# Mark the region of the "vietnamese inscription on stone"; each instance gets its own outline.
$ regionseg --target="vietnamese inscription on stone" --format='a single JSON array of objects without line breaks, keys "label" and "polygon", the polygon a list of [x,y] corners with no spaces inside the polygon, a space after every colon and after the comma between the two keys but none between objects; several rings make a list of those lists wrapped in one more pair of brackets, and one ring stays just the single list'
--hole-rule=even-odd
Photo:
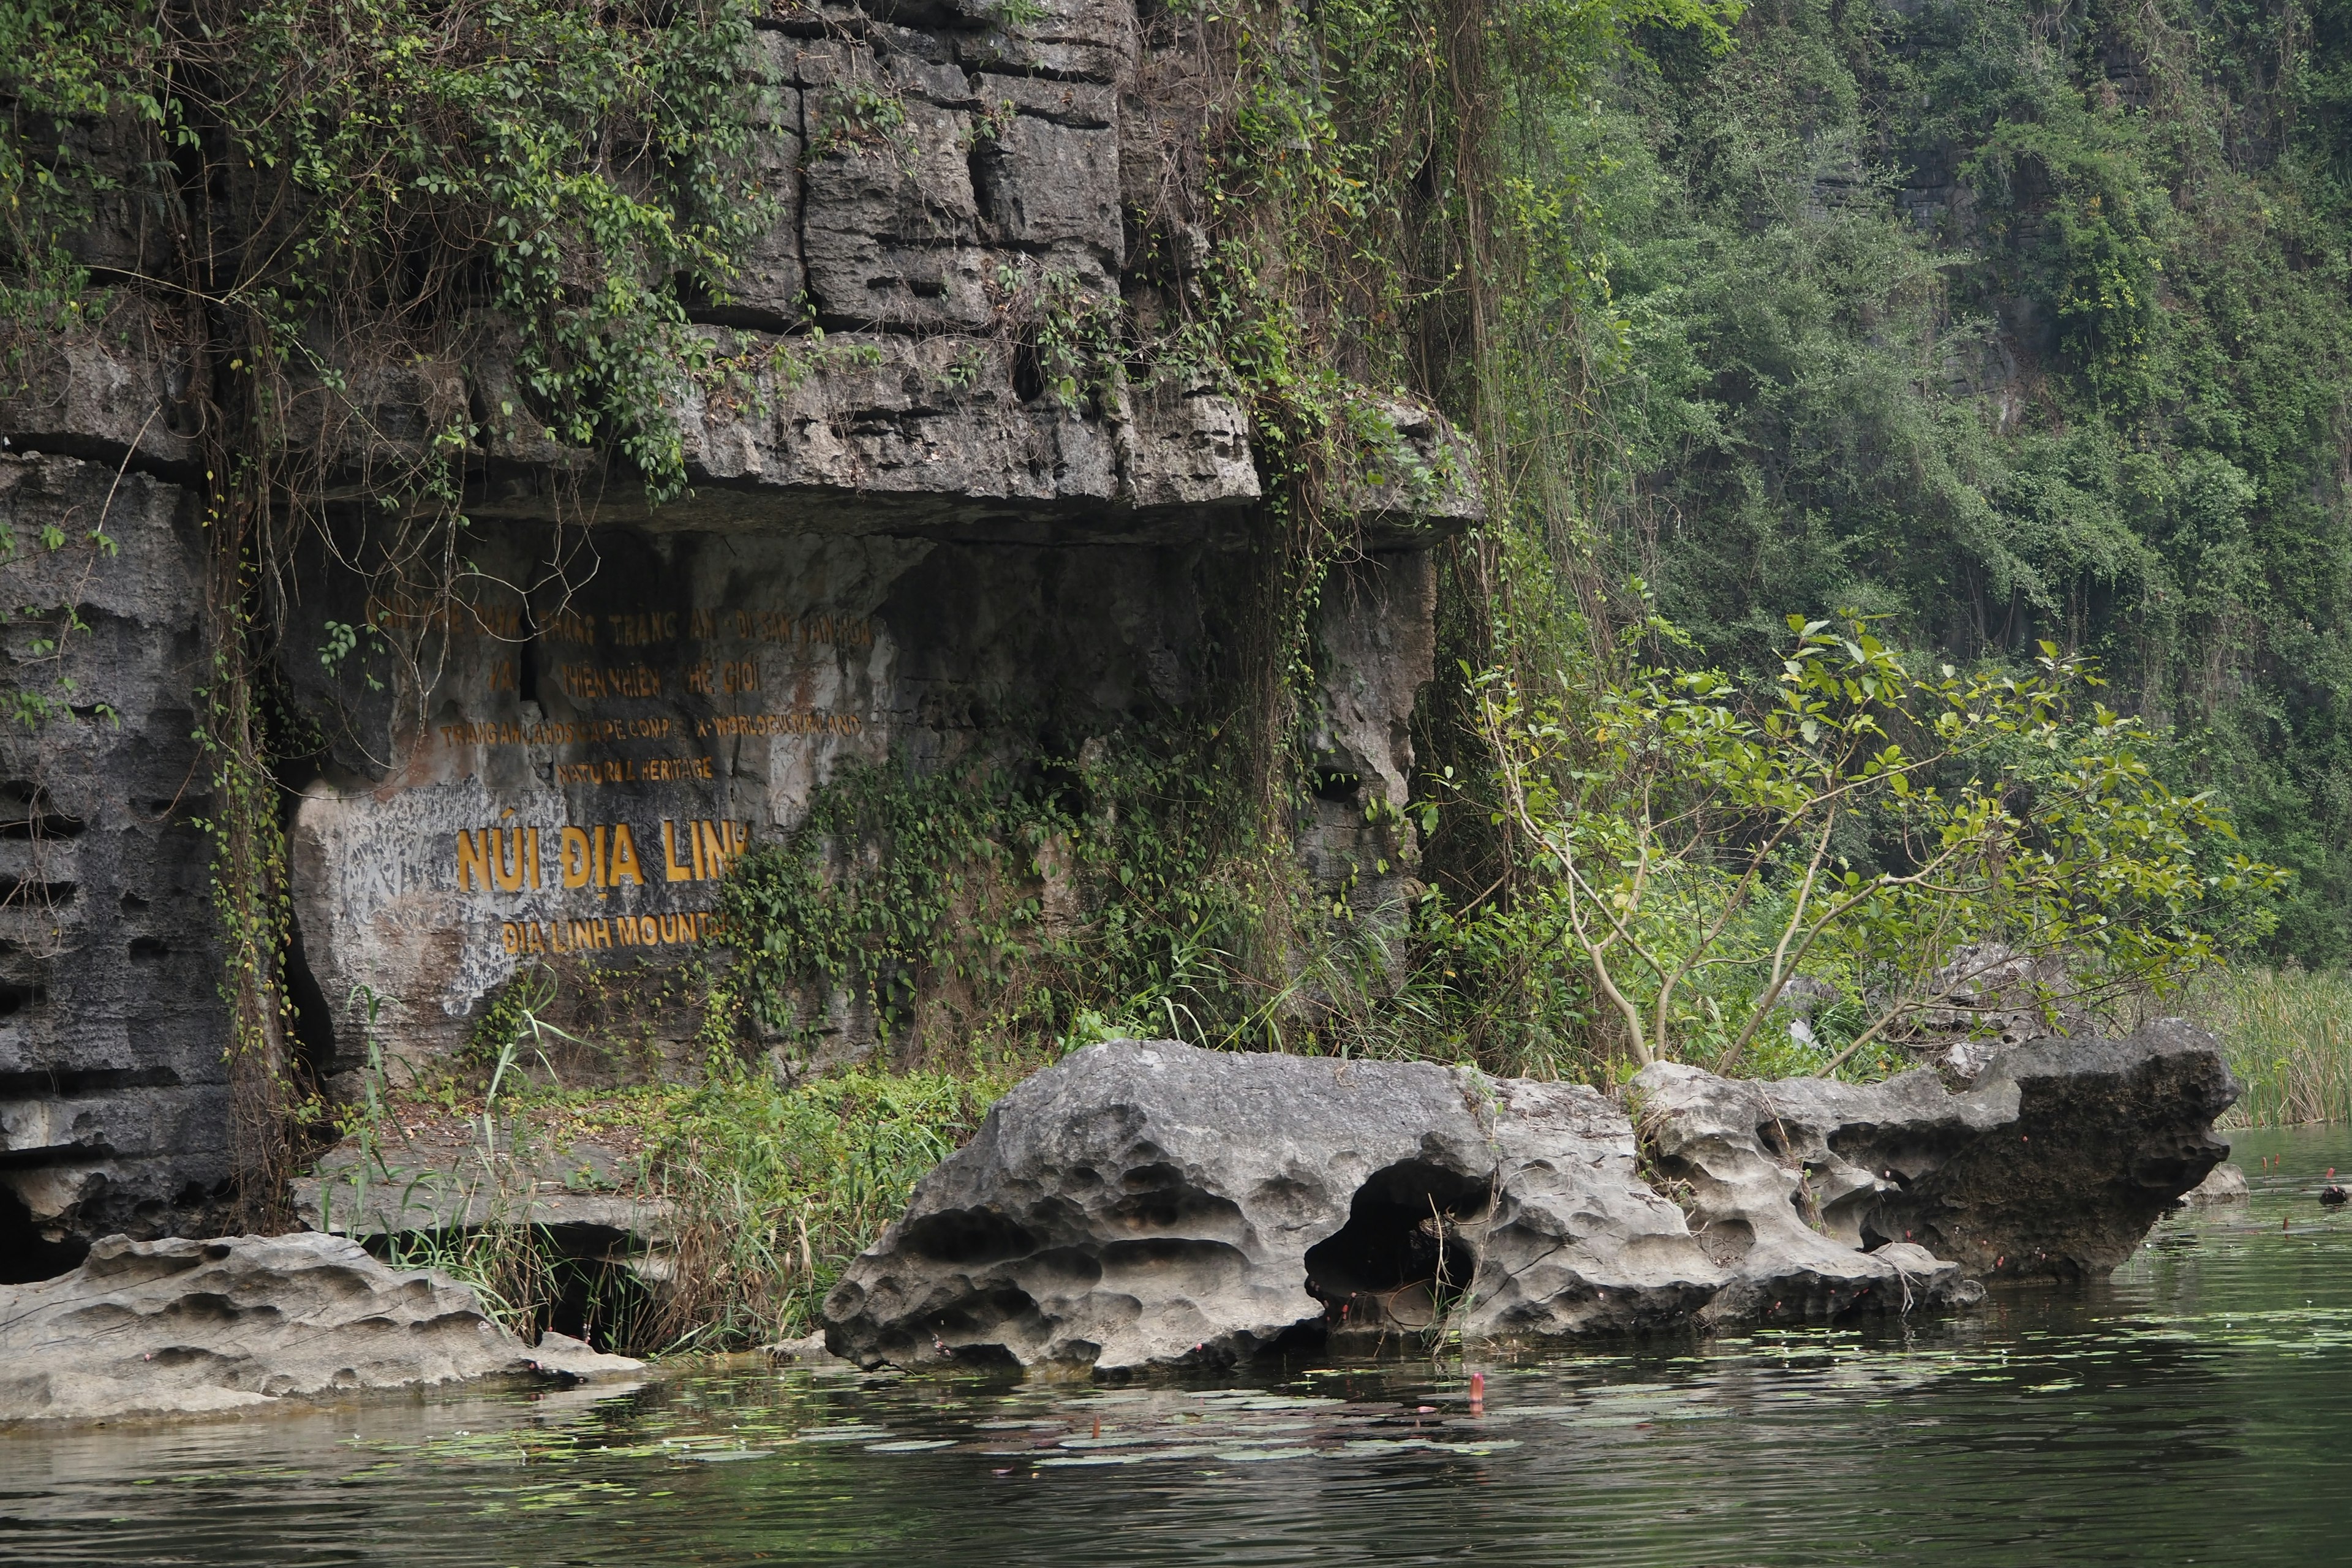
[{"label": "vietnamese inscription on stone", "polygon": [[[436,610],[425,647],[435,670],[425,727],[411,724],[386,775],[368,787],[315,786],[297,815],[297,910],[309,959],[327,995],[340,1002],[362,985],[381,999],[380,1034],[397,1047],[440,1050],[457,1043],[481,998],[524,965],[566,955],[597,963],[676,956],[710,933],[717,883],[758,838],[797,819],[811,790],[840,755],[882,755],[894,643],[876,611],[889,577],[887,543],[837,541],[832,561],[777,561],[760,570],[761,541],[708,540],[672,548],[673,560],[623,572],[609,558],[593,581],[542,606],[520,593],[472,595]],[[733,571],[709,571],[710,553],[725,553]],[[369,603],[371,621],[398,607]]]}]

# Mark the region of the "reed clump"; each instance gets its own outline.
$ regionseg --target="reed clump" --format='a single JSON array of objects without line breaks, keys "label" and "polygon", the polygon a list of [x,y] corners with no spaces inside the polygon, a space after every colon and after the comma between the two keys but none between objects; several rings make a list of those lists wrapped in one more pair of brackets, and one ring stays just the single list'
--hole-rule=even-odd
[{"label": "reed clump", "polygon": [[2352,973],[2284,967],[2222,970],[2200,980],[2190,991],[2183,1009],[2218,1035],[2242,1089],[2239,1102],[2224,1119],[2224,1125],[2262,1127],[2352,1121]]}]

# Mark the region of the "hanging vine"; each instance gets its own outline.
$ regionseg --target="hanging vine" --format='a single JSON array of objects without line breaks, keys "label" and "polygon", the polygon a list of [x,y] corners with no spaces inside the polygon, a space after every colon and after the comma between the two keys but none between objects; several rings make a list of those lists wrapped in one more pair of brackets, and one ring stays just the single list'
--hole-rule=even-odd
[{"label": "hanging vine", "polygon": [[[405,698],[421,706],[434,683],[435,627],[477,596],[465,505],[468,479],[502,451],[551,460],[575,497],[614,463],[659,500],[684,483],[674,405],[677,380],[712,357],[686,318],[686,294],[724,299],[736,255],[768,215],[748,157],[764,89],[752,72],[748,0],[584,7],[554,0],[337,0],[337,4],[29,0],[0,19],[10,119],[0,141],[0,311],[12,368],[29,380],[130,318],[145,318],[184,377],[169,415],[200,452],[207,547],[205,746],[215,907],[221,921],[239,1186],[259,1218],[280,1188],[294,1083],[283,969],[290,927],[278,765],[292,744],[264,691],[310,559],[334,560],[365,583],[372,624],[330,628],[329,665],[360,641],[394,656]],[[567,558],[560,540],[550,572],[561,597]]]}]

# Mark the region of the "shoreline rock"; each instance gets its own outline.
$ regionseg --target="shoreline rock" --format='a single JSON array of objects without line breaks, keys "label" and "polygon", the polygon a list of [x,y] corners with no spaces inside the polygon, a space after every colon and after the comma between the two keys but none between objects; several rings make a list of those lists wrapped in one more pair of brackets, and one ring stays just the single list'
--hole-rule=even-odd
[{"label": "shoreline rock", "polygon": [[2237,1091],[2210,1037],[2170,1019],[2123,1040],[2041,1041],[2006,1048],[1961,1095],[1923,1069],[1871,1087],[1803,1079],[1760,1084],[1663,1063],[1638,1075],[1622,1102],[1586,1087],[1487,1078],[1469,1068],[1206,1051],[1171,1042],[1116,1041],[1081,1052],[1020,1085],[994,1107],[977,1136],[919,1184],[906,1214],[847,1268],[824,1305],[827,1350],[861,1364],[1004,1363],[1116,1374],[1150,1367],[1219,1366],[1278,1347],[1367,1342],[1434,1331],[1478,1339],[1559,1339],[1687,1326],[1703,1329],[1952,1306],[1980,1299],[1985,1274],[2076,1279],[2105,1273],[2227,1152],[2210,1127]]},{"label": "shoreline rock", "polygon": [[0,1425],[34,1421],[85,1421],[236,1412],[369,1390],[436,1387],[499,1375],[596,1381],[631,1376],[645,1365],[551,1332],[533,1349],[488,1317],[475,1291],[434,1270],[394,1271],[346,1238],[312,1232],[282,1236],[142,1241],[113,1236],[96,1243],[80,1268],[52,1279],[0,1289]]},{"label": "shoreline rock", "polygon": [[2243,1170],[2234,1163],[2225,1163],[2217,1165],[2199,1185],[2183,1194],[2178,1201],[2184,1207],[2197,1208],[2219,1206],[2251,1201],[2251,1187]]},{"label": "shoreline rock", "polygon": [[1788,1216],[1814,1211],[1823,1232],[1853,1247],[1914,1241],[1979,1276],[2080,1279],[2102,1276],[2129,1257],[2149,1227],[2228,1154],[2211,1122],[2235,1101],[2238,1089],[2211,1036],[2175,1018],[2117,1039],[2043,1039],[2001,1049],[1962,1093],[1950,1093],[1933,1071],[1914,1070],[1869,1087],[1816,1079],[1727,1080],[1691,1068],[1660,1063],[1635,1076],[1630,1090],[1666,1174],[1696,1184],[1695,1219],[1753,1223],[1780,1247],[1799,1245]]}]

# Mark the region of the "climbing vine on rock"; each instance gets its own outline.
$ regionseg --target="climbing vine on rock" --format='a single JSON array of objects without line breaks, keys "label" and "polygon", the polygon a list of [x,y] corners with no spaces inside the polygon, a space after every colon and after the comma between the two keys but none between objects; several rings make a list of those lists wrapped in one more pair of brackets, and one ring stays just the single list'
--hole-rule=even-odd
[{"label": "climbing vine on rock", "polygon": [[[342,0],[329,5],[28,2],[1,17],[0,321],[12,370],[28,384],[136,311],[163,341],[156,354],[182,369],[167,416],[200,454],[209,548],[208,816],[235,1016],[239,1161],[248,1194],[274,1192],[280,1114],[293,1092],[285,1042],[286,884],[271,735],[257,695],[298,595],[304,552],[335,556],[367,580],[376,619],[364,630],[409,659],[412,701],[431,684],[414,668],[429,630],[470,578],[464,500],[469,476],[501,454],[583,478],[590,448],[625,462],[656,500],[683,484],[676,387],[713,353],[688,326],[683,293],[724,299],[738,250],[762,229],[767,207],[744,159],[763,93],[750,67],[751,5],[742,0],[586,8],[557,0]],[[360,546],[321,526],[334,509],[367,514]]]},{"label": "climbing vine on rock", "polygon": [[904,760],[845,765],[816,795],[803,823],[782,839],[752,851],[720,891],[721,940],[734,961],[719,965],[709,1013],[716,1043],[730,1047],[743,1025],[797,1056],[821,1051],[842,1004],[864,1009],[882,1039],[941,1058],[961,1048],[1022,1056],[1047,1039],[1075,1045],[1121,1028],[1208,1038],[1243,1030],[1266,998],[1250,987],[1255,942],[1286,922],[1270,918],[1264,900],[1292,890],[1255,878],[1256,820],[1221,768],[1215,738],[1179,730],[1105,737],[1073,757],[1015,772],[982,763],[918,773]]}]

